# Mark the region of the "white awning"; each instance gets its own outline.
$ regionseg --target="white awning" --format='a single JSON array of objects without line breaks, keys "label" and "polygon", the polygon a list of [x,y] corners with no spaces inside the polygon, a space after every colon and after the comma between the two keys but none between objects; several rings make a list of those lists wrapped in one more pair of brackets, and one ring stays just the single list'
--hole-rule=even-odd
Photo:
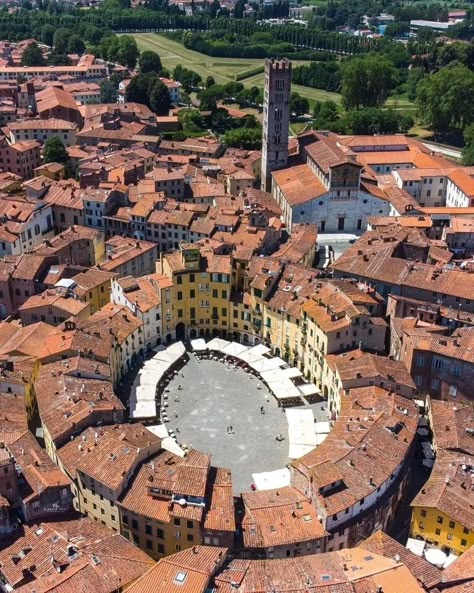
[{"label": "white awning", "polygon": [[155,401],[136,401],[130,400],[129,405],[130,417],[134,419],[152,418],[156,416],[156,405]]},{"label": "white awning", "polygon": [[435,548],[430,548],[424,551],[424,555],[425,559],[432,564],[441,568],[446,561],[447,556],[442,550]]},{"label": "white awning", "polygon": [[257,344],[259,345],[254,346],[236,356],[236,357],[245,362],[249,364],[257,361],[265,357],[263,356],[271,351],[269,348],[262,344]]},{"label": "white awning", "polygon": [[300,394],[297,388],[291,381],[292,380],[287,379],[287,380],[268,383],[269,388],[277,399],[300,398]]},{"label": "white awning", "polygon": [[295,459],[305,454],[311,450],[316,446],[316,436],[314,428],[314,415],[312,409],[285,409],[288,425],[289,451],[289,459]]},{"label": "white awning", "polygon": [[206,351],[208,350],[208,346],[205,341],[204,339],[200,338],[196,339],[191,341],[192,350],[197,352],[202,351]]},{"label": "white awning", "polygon": [[223,351],[224,348],[230,344],[230,342],[226,340],[217,337],[210,340],[207,344],[207,346],[209,350],[218,351]]},{"label": "white awning", "polygon": [[268,490],[285,487],[290,485],[290,471],[286,468],[283,469],[267,472],[252,474],[252,478],[257,490]]},{"label": "white awning", "polygon": [[235,342],[230,342],[227,346],[222,349],[221,352],[230,356],[236,357],[237,356],[243,352],[249,349],[249,347],[239,343]]},{"label": "white awning", "polygon": [[287,363],[279,357],[273,357],[271,358],[263,358],[252,363],[250,363],[250,367],[254,369],[256,372],[261,373],[266,371],[275,369],[286,365]]},{"label": "white awning", "polygon": [[298,388],[300,392],[303,396],[307,396],[316,395],[320,393],[318,389],[315,385],[310,383],[305,383],[307,384],[298,385]]},{"label": "white awning", "polygon": [[316,433],[321,434],[329,434],[330,430],[330,423],[326,421],[322,421],[320,422],[316,422],[314,426],[315,430]]},{"label": "white awning", "polygon": [[289,452],[288,456],[290,460],[297,459],[308,453],[314,449],[316,445],[308,445],[293,443],[289,443]]},{"label": "white awning", "polygon": [[414,554],[419,557],[422,557],[424,549],[427,543],[423,540],[419,540],[414,538],[408,538],[406,545],[406,548]]}]

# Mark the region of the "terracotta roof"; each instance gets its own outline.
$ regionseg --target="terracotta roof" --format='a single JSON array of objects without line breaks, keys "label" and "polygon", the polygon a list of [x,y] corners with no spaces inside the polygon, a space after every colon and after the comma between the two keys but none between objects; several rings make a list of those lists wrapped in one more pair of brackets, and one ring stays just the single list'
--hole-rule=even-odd
[{"label": "terracotta roof", "polygon": [[[74,515],[62,521],[25,525],[12,537],[4,539],[0,554],[1,572],[8,583],[22,593],[73,593],[79,591],[86,593],[112,593],[132,582],[145,573],[153,564],[149,557],[121,536],[84,517]],[[24,573],[28,569],[30,582],[21,586],[26,580]],[[73,546],[73,553],[68,556],[67,545]],[[16,561],[16,553],[23,552]],[[61,567],[60,573],[55,567]]]},{"label": "terracotta roof", "polygon": [[422,558],[409,551],[406,547],[383,532],[379,530],[357,545],[369,552],[373,552],[387,558],[393,559],[396,557],[409,569],[411,573],[425,588],[429,589],[440,582],[441,574],[445,575],[442,571]]},{"label": "terracotta roof", "polygon": [[272,176],[274,181],[280,189],[287,202],[292,206],[302,204],[326,193],[326,189],[315,175],[307,164],[303,164],[272,172]]},{"label": "terracotta roof", "polygon": [[[400,396],[377,387],[352,388],[349,395],[342,397],[340,413],[325,441],[315,449],[297,460],[293,461],[291,465],[313,483],[312,490],[318,490],[334,482],[334,470],[338,476],[337,480],[342,480],[342,486],[326,493],[320,493],[315,501],[321,516],[328,517],[342,511],[376,491],[379,486],[387,481],[405,457],[415,436],[417,425],[418,412],[414,403]],[[326,467],[330,474],[326,478]]]}]

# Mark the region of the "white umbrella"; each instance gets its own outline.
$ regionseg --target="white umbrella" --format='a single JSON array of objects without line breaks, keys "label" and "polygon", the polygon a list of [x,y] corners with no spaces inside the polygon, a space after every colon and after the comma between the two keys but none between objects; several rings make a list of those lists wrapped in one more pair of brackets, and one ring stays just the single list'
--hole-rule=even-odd
[{"label": "white umbrella", "polygon": [[230,344],[230,342],[226,340],[219,338],[216,337],[211,340],[207,343],[207,346],[209,350],[217,351],[221,351]]},{"label": "white umbrella", "polygon": [[200,338],[194,340],[193,341],[192,339],[191,344],[193,351],[207,351],[208,347],[204,339]]},{"label": "white umbrella", "polygon": [[432,564],[441,567],[446,561],[447,555],[443,551],[436,548],[430,548],[425,551],[424,555],[426,560]]}]

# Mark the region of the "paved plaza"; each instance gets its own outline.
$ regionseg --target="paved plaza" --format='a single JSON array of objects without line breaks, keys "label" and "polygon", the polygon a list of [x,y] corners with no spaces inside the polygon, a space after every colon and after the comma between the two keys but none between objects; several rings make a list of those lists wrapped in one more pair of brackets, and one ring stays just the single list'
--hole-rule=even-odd
[{"label": "paved plaza", "polygon": [[[227,368],[225,362],[209,360],[198,361],[192,353],[189,361],[169,384],[167,413],[170,420],[166,428],[176,431],[177,441],[210,454],[213,465],[228,467],[232,472],[234,493],[248,490],[252,480],[252,474],[280,469],[288,465],[288,427],[285,413],[258,377],[251,377],[242,369]],[[321,411],[321,404],[311,406],[317,419],[326,419],[325,410]],[[281,434],[286,438],[280,442],[275,439]],[[233,428],[233,434],[226,433],[229,426]],[[262,405],[266,414],[260,413]]]}]

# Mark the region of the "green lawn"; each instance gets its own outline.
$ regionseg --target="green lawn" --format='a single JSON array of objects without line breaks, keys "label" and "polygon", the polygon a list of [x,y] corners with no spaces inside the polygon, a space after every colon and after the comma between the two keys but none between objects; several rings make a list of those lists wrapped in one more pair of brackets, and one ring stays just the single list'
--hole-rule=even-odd
[{"label": "green lawn", "polygon": [[[263,64],[263,59],[252,59],[211,57],[186,48],[182,44],[155,33],[133,33],[140,50],[151,50],[156,52],[160,55],[163,65],[171,71],[176,65],[180,64],[199,73],[204,80],[207,76],[213,76],[219,85],[234,80],[235,75],[246,71]],[[309,100],[311,109],[316,101],[324,101],[331,100],[340,106],[341,102],[341,94],[293,84],[291,89]],[[388,98],[387,105],[392,107],[416,119],[416,106],[403,95],[399,97]],[[263,87],[264,79],[264,74],[260,73],[240,81],[247,87],[254,86]],[[308,62],[294,61],[294,65],[300,65]]]},{"label": "green lawn", "polygon": [[262,65],[262,59],[251,59],[211,57],[186,48],[179,43],[155,33],[138,33],[133,34],[140,50],[150,50],[154,51],[160,55],[163,65],[171,71],[178,63],[200,74],[204,79],[208,76],[213,76],[217,83],[224,83],[234,80],[234,76],[251,68]]}]

